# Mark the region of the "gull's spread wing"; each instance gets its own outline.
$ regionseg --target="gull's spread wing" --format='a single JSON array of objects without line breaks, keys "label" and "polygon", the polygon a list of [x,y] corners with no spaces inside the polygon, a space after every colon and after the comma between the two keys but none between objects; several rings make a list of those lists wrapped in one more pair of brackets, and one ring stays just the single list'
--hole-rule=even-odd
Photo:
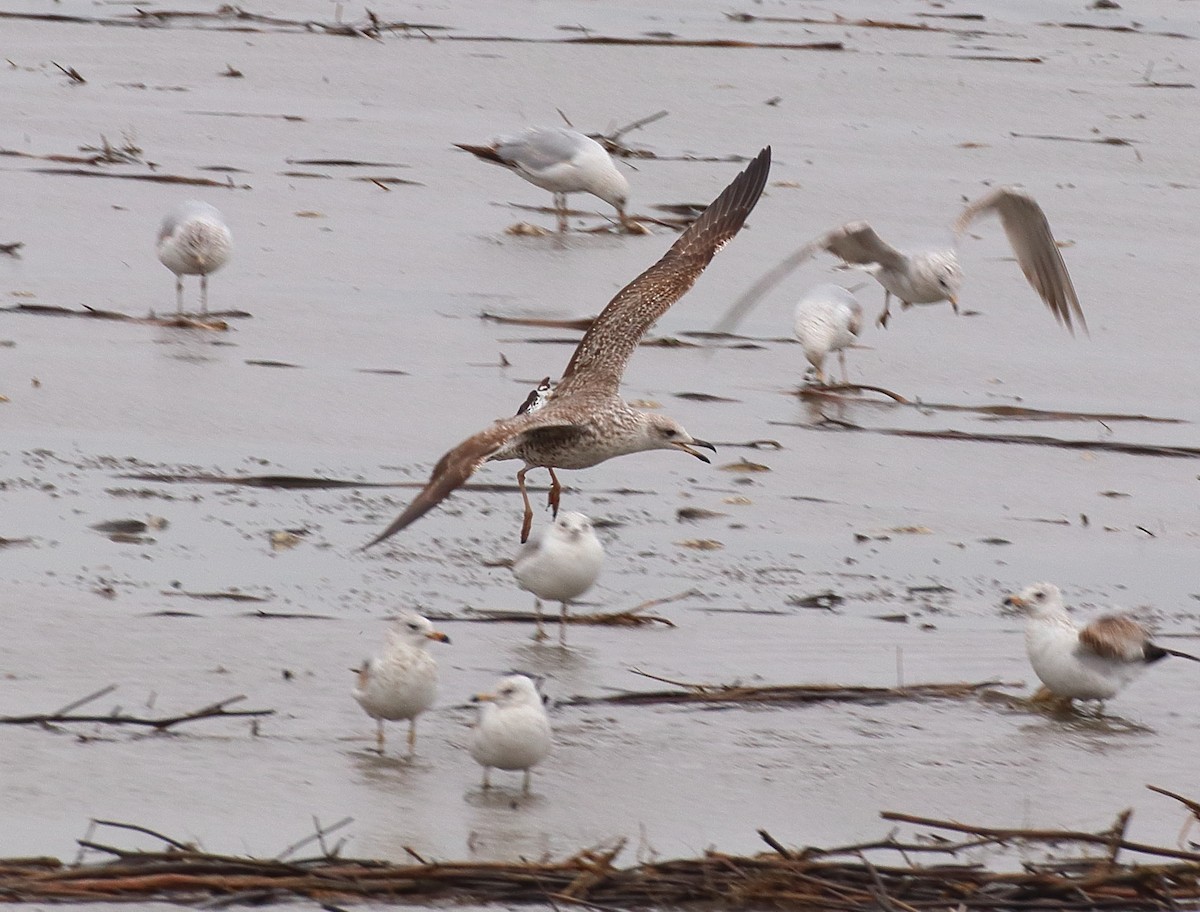
[{"label": "gull's spread wing", "polygon": [[832,253],[848,263],[862,265],[877,263],[886,268],[902,268],[906,258],[902,253],[884,242],[866,221],[853,221],[834,229],[801,247],[761,277],[739,297],[714,327],[713,332],[726,334],[732,332],[750,310],[778,284],[797,268],[822,250]]},{"label": "gull's spread wing", "polygon": [[990,213],[998,215],[1020,267],[1029,283],[1039,295],[1058,321],[1073,333],[1073,318],[1086,333],[1086,325],[1076,292],[1043,210],[1032,196],[1015,187],[1001,187],[968,204],[954,225],[956,234],[961,235],[977,216]]},{"label": "gull's spread wing", "polygon": [[627,362],[646,330],[688,291],[715,255],[740,229],[761,195],[770,167],[770,147],[766,147],[732,182],[672,246],[662,258],[618,293],[595,320],[576,349],[556,390],[556,398],[585,391],[590,396],[615,395]]},{"label": "gull's spread wing", "polygon": [[542,412],[534,412],[496,421],[492,425],[467,439],[443,455],[436,465],[426,485],[395,520],[381,533],[363,546],[364,550],[383,541],[423,516],[465,483],[480,466],[512,440],[529,431],[555,427],[574,427],[561,418]]}]

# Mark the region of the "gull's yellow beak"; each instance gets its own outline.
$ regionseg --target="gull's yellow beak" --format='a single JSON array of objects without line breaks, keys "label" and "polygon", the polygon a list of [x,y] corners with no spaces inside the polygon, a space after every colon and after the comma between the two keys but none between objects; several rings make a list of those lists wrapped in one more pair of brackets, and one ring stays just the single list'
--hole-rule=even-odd
[{"label": "gull's yellow beak", "polygon": [[1018,595],[1013,594],[1008,596],[1004,599],[1004,604],[1012,607],[1024,609],[1028,607],[1027,602]]},{"label": "gull's yellow beak", "polygon": [[444,633],[436,630],[430,632],[425,635],[428,639],[450,644],[451,642],[450,638]]},{"label": "gull's yellow beak", "polygon": [[495,696],[490,693],[477,693],[471,697],[471,702],[495,702]]}]

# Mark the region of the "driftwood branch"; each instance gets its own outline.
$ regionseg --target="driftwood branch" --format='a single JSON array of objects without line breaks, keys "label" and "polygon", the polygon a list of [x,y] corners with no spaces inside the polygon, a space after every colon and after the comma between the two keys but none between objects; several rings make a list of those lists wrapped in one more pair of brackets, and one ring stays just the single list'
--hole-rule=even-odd
[{"label": "driftwood branch", "polygon": [[996,681],[917,684],[892,688],[829,684],[807,684],[752,686],[737,684],[701,684],[675,681],[632,669],[633,673],[672,685],[676,689],[653,691],[633,691],[601,696],[575,696],[559,701],[560,705],[586,705],[603,704],[642,705],[696,703],[773,703],[800,704],[822,702],[852,702],[870,704],[902,700],[969,699],[985,693],[996,687],[1016,687],[1021,685]]},{"label": "driftwood branch", "polygon": [[[209,854],[177,842],[169,851],[145,852],[102,846],[114,858],[98,863],[67,865],[48,858],[0,859],[0,895],[10,902],[174,902],[204,908],[310,900],[335,909],[334,903],[403,902],[411,906],[502,905],[581,906],[606,912],[627,908],[786,909],[790,912],[905,912],[946,909],[981,912],[1022,909],[1056,912],[1110,909],[1134,912],[1195,907],[1200,900],[1200,853],[1182,860],[1141,865],[1094,855],[1097,846],[1180,859],[1185,853],[1129,843],[1121,836],[1128,818],[1122,814],[1111,828],[1098,833],[979,826],[886,812],[886,818],[972,834],[971,841],[936,840],[908,845],[891,834],[877,841],[836,848],[790,848],[763,829],[758,832],[771,851],[747,857],[708,850],[703,856],[618,867],[615,861],[624,843],[588,849],[565,859],[528,862],[427,861],[413,853],[413,862],[341,859],[323,846],[324,856],[290,862]],[[1059,848],[1056,859],[1011,870],[954,860],[961,850],[1018,840]],[[334,827],[316,826],[317,832],[286,850],[285,855],[314,840],[321,844]],[[122,824],[123,828],[163,837],[146,828]],[[923,853],[923,862],[911,862],[907,853]]]},{"label": "driftwood branch", "polygon": [[[675,627],[674,622],[667,618],[645,613],[650,609],[700,595],[700,591],[693,588],[670,596],[648,600],[632,608],[612,612],[568,613],[567,623],[588,626],[608,626],[631,627],[658,624],[669,627]],[[512,623],[536,623],[539,617],[535,612],[477,610],[468,616],[425,614],[432,622]]]},{"label": "driftwood branch", "polygon": [[1185,860],[1200,863],[1200,852],[1192,852],[1127,841],[1119,835],[1124,832],[1122,819],[1118,818],[1117,824],[1108,831],[1097,833],[1063,830],[1053,830],[985,827],[894,812],[884,811],[879,815],[886,820],[915,824],[985,837],[998,842],[1024,841],[1055,844],[1060,843],[1081,843],[1106,846],[1112,854],[1121,849],[1138,853]]},{"label": "driftwood branch", "polygon": [[147,827],[135,824],[109,820],[105,820],[93,818],[91,822],[92,826],[104,826],[138,832],[155,838],[174,848],[186,851],[193,851],[194,847]]},{"label": "driftwood branch", "polygon": [[885,396],[901,404],[911,404],[911,400],[888,389],[879,386],[862,384],[841,383],[843,384],[815,385],[798,388],[795,394],[803,398],[821,397],[848,392],[874,392]]},{"label": "driftwood branch", "polygon": [[84,723],[133,726],[165,731],[182,724],[213,718],[241,718],[269,716],[274,714],[276,710],[230,710],[226,708],[245,699],[246,695],[237,695],[190,712],[157,718],[141,717],[127,714],[118,709],[110,713],[90,715],[72,714],[72,710],[112,692],[116,685],[110,685],[55,712],[20,716],[0,716],[0,724],[13,725],[54,725]]},{"label": "driftwood branch", "polygon": [[336,858],[341,843],[331,851],[325,843],[325,837],[347,826],[353,822],[354,818],[346,817],[327,827],[322,827],[319,819],[313,816],[314,832],[284,849],[275,859],[281,862],[304,846],[317,842],[322,853],[321,857],[328,859]]},{"label": "driftwood branch", "polygon": [[1087,440],[1058,438],[1044,435],[1000,434],[974,433],[949,429],[929,431],[898,428],[866,427],[837,419],[827,418],[819,424],[796,422],[770,421],[771,425],[801,427],[813,430],[857,432],[910,438],[1052,447],[1074,450],[1112,452],[1123,454],[1195,459],[1200,457],[1200,448],[1187,446],[1144,444],[1112,440]]}]

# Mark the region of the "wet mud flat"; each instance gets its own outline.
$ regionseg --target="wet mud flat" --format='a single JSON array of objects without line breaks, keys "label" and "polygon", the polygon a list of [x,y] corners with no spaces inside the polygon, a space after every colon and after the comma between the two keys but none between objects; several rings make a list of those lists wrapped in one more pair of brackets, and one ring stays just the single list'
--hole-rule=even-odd
[{"label": "wet mud flat", "polygon": [[[1194,16],[1184,1],[1114,12],[1018,3],[1002,11],[857,3],[729,9],[693,4],[606,10],[566,3],[540,15],[506,3],[421,9],[421,28],[389,28],[347,8],[339,20],[324,3],[216,17],[210,8],[27,3],[3,8],[10,66],[0,73],[0,148],[9,203],[0,225],[0,293],[0,574],[6,591],[0,716],[50,713],[113,683],[117,689],[79,710],[167,718],[245,694],[232,708],[274,711],[270,716],[195,721],[160,733],[115,725],[4,726],[0,855],[71,855],[92,818],[132,821],[213,852],[273,857],[323,823],[350,817],[348,855],[385,859],[560,859],[618,836],[637,841],[639,858],[761,851],[760,827],[786,846],[845,845],[881,836],[881,809],[984,825],[1101,831],[1130,806],[1129,840],[1173,846],[1187,813],[1144,785],[1191,794],[1199,736],[1195,668],[1164,661],[1096,716],[1055,717],[985,696],[725,705],[572,701],[663,686],[633,670],[685,683],[872,686],[995,681],[988,693],[1030,690],[1019,619],[1000,610],[1000,597],[1034,579],[1054,579],[1081,610],[1132,609],[1183,650],[1198,633],[1195,322],[1188,293],[1196,225]],[[421,523],[369,553],[356,550],[401,509],[443,450],[519,404],[534,383],[564,366],[580,331],[480,318],[586,319],[668,247],[674,231],[651,222],[646,237],[575,231],[565,240],[508,234],[513,222],[553,225],[544,193],[450,148],[528,123],[557,123],[557,109],[596,133],[663,109],[670,114],[623,138],[651,155],[627,160],[635,215],[709,200],[762,144],[775,149],[771,184],[748,226],[652,334],[677,343],[642,348],[626,375],[626,398],[654,403],[720,448],[713,468],[660,452],[565,474],[564,504],[600,522],[608,563],[580,611],[625,611],[655,598],[672,626],[572,626],[567,651],[530,642],[527,623],[478,623],[483,612],[531,610],[502,562],[514,554],[520,511],[511,462],[492,466]],[[937,307],[904,312],[849,353],[851,380],[902,394],[797,395],[804,360],[788,335],[792,302],[811,282],[857,279],[819,260],[796,276],[714,352],[699,337],[751,281],[808,238],[858,216],[900,245],[942,241],[963,199],[1010,181],[1023,183],[1046,208],[1082,299],[1091,335],[1072,339],[1040,308],[993,223],[964,241],[963,317]],[[441,652],[441,700],[421,723],[416,759],[372,753],[372,725],[350,698],[351,668],[379,646],[391,613],[404,606],[430,613],[455,641]],[[510,787],[484,794],[468,754],[469,696],[512,667],[543,674],[559,742],[524,801]],[[174,310],[172,276],[153,259],[156,222],[175,201],[194,195],[219,205],[235,231],[235,258],[209,285],[225,329],[146,322]],[[603,206],[579,198],[579,228],[604,227]],[[66,316],[48,309],[115,311],[133,321]],[[883,296],[873,284],[858,293],[871,314]]]}]

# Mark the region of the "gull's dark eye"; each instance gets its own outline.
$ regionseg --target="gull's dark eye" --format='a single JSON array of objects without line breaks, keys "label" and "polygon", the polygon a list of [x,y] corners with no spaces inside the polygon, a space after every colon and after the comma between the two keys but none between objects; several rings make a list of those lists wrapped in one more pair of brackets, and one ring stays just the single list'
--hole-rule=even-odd
[{"label": "gull's dark eye", "polygon": [[675,437],[677,433],[674,428],[665,428],[662,432],[664,436],[670,438]]}]

